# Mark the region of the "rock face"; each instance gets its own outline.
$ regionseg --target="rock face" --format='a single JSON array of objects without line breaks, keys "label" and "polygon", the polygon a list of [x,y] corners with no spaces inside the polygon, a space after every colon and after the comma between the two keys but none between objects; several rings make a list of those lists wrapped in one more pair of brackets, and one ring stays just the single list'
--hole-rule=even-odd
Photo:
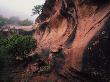
[{"label": "rock face", "polygon": [[39,77],[32,78],[37,80],[31,81],[33,82],[41,82],[45,81],[52,80],[52,82],[84,82],[85,79],[88,82],[108,82],[110,77],[110,72],[109,70],[110,66],[109,61],[110,63],[110,55],[109,57],[110,51],[110,23],[110,5],[109,0],[46,0],[42,12],[36,20],[36,29],[35,36],[37,43],[37,47],[36,51],[38,55],[48,55],[53,57],[57,54],[62,53],[64,57],[62,58],[57,58],[56,60],[58,65],[60,66],[55,65],[53,69],[48,78],[44,77],[42,78],[46,78],[41,80],[36,79]]}]

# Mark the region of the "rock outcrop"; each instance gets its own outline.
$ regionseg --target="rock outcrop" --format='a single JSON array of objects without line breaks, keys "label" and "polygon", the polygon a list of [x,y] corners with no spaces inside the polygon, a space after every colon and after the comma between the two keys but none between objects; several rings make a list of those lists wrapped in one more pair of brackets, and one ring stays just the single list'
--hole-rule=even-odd
[{"label": "rock outcrop", "polygon": [[[58,58],[56,59],[57,65],[54,65],[51,72],[48,77],[34,77],[32,82],[42,82],[50,80],[52,80],[52,82],[76,82],[76,78],[77,78],[77,82],[81,82],[85,80],[88,82],[108,82],[108,79],[110,75],[110,71],[109,70],[110,66],[109,62],[110,56],[109,57],[110,49],[110,42],[109,44],[110,38],[110,4],[109,0],[46,0],[42,12],[36,20],[36,29],[35,36],[37,44],[36,54],[41,55],[45,55],[52,56],[51,59],[58,54],[62,53],[64,57]],[[71,68],[71,73],[70,71]],[[40,80],[38,79],[41,78]]]}]

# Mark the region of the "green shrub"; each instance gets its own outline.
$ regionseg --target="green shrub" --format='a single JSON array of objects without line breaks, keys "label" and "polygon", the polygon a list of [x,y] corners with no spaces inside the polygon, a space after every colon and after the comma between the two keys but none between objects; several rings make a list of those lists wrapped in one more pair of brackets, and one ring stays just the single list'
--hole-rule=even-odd
[{"label": "green shrub", "polygon": [[[36,46],[35,41],[31,36],[26,36],[14,34],[13,35],[9,37],[4,39],[0,39],[0,82],[8,82],[10,78],[14,78],[13,77],[12,69],[15,70],[15,68],[13,68],[18,65],[19,67],[19,63],[16,65],[16,62],[19,60],[15,59],[18,57],[22,59],[23,60],[24,60],[28,57],[30,52],[34,50]],[[12,82],[11,80],[10,82]]]},{"label": "green shrub", "polygon": [[[30,52],[34,50],[36,46],[35,41],[31,36],[24,36],[15,34],[5,39],[1,39],[0,42],[0,63],[4,64],[2,62],[4,61],[5,63],[5,59],[7,62],[7,58],[11,58],[10,57],[15,59],[17,57],[23,58],[22,59],[27,57]],[[1,60],[4,59],[3,61]]]}]

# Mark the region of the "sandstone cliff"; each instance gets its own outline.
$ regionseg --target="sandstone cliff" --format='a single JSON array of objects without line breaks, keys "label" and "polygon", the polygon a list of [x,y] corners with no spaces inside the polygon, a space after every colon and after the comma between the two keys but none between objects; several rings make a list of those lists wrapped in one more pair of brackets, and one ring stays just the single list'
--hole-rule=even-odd
[{"label": "sandstone cliff", "polygon": [[32,82],[46,82],[50,80],[52,80],[52,82],[89,82],[109,82],[108,78],[110,78],[110,72],[109,70],[110,66],[109,62],[110,56],[109,57],[110,51],[110,42],[109,44],[110,38],[110,19],[109,21],[110,13],[110,5],[109,0],[46,0],[42,12],[36,20],[36,30],[35,35],[34,33],[36,39],[37,45],[36,53],[39,55],[47,55],[49,59],[55,58],[56,55],[61,54],[63,55],[63,57],[59,57],[55,59],[56,61],[56,65],[52,66],[52,69],[48,77],[42,76],[38,77],[38,76],[32,78]]}]

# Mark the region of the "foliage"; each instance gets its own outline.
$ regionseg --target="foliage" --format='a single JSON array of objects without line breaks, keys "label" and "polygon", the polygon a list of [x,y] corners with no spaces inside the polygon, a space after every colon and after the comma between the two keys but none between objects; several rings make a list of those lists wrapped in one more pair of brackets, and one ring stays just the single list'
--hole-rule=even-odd
[{"label": "foliage", "polygon": [[[29,34],[27,31],[23,31],[22,33],[20,32],[21,35],[16,34],[16,32],[11,32],[11,29],[10,32],[11,33],[10,36],[6,34],[8,33],[4,31],[0,31],[0,82],[14,82],[12,81],[15,74],[15,73],[12,72],[13,69],[13,71],[17,69],[14,68],[17,67],[20,65],[20,66],[24,66],[26,63],[30,63],[28,61],[29,55],[35,48],[36,47],[35,40],[31,37],[32,33],[32,32],[29,31]],[[37,58],[36,56],[34,59]],[[19,57],[19,61],[18,59]]]},{"label": "foliage", "polygon": [[35,31],[35,29],[28,31],[23,30],[21,29],[16,30],[20,33],[18,34],[25,35],[33,35],[33,34]]},{"label": "foliage", "polygon": [[0,31],[0,39],[2,39],[6,37],[6,33],[2,31]]},{"label": "foliage", "polygon": [[31,10],[34,11],[32,13],[33,15],[40,14],[42,11],[43,5],[38,5],[34,6],[35,7]]},{"label": "foliage", "polygon": [[[10,38],[2,39],[0,41],[0,58],[1,62],[0,60],[0,65],[3,64],[2,62],[4,62],[5,65],[5,62],[10,62],[6,60],[9,58],[13,58],[16,59],[16,57],[26,58],[27,55],[28,57],[28,55],[31,51],[35,49],[36,45],[35,44],[35,40],[30,36],[24,36],[15,34],[9,37]],[[2,60],[3,58],[3,61]]]},{"label": "foliage", "polygon": [[7,24],[8,20],[7,22],[7,18],[5,18],[2,16],[0,16],[0,27],[1,27]]},{"label": "foliage", "polygon": [[8,20],[8,24],[17,25],[20,20],[18,17],[10,17]]},{"label": "foliage", "polygon": [[22,21],[19,21],[18,25],[23,26],[29,26],[33,24],[33,22],[27,19],[26,19]]},{"label": "foliage", "polygon": [[17,17],[12,17],[8,18],[1,16],[0,17],[0,27],[1,27],[8,24],[13,25],[28,26],[29,26],[33,24],[33,22],[32,21],[27,19],[23,20],[21,20]]},{"label": "foliage", "polygon": [[32,11],[33,15],[39,14],[39,17],[37,17],[41,20],[39,21],[43,21],[50,16],[50,15],[55,3],[55,0],[46,0],[44,4],[42,5],[38,5],[34,6],[33,10],[32,8],[33,13]]}]

